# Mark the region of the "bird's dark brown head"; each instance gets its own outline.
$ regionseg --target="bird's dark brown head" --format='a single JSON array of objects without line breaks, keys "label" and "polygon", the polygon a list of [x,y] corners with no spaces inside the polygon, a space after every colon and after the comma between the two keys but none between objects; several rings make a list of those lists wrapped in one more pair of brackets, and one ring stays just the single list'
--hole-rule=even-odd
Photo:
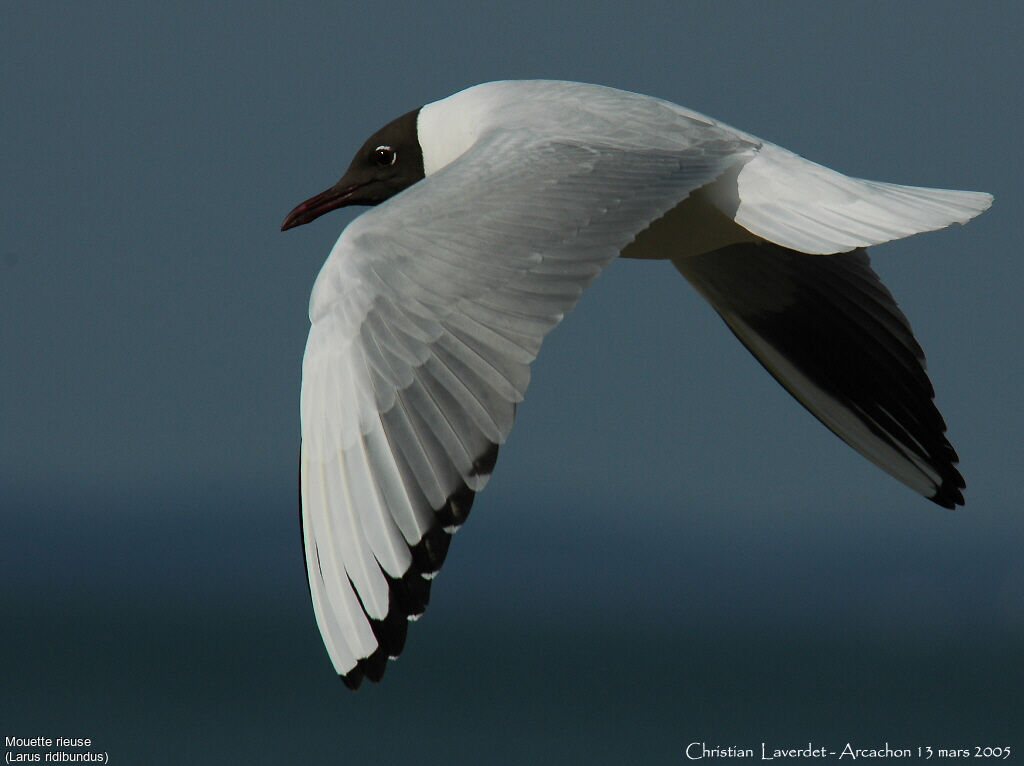
[{"label": "bird's dark brown head", "polygon": [[282,231],[307,223],[332,210],[349,205],[377,205],[424,178],[423,157],[417,134],[417,118],[420,110],[416,109],[394,120],[370,136],[353,158],[347,171],[335,185],[298,205],[288,215],[282,225]]}]

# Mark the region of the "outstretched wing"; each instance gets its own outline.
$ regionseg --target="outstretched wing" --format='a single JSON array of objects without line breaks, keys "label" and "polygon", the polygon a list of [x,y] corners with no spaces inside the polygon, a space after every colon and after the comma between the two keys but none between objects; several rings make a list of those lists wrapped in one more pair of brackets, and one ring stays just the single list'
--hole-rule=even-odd
[{"label": "outstretched wing", "polygon": [[989,193],[908,186],[849,177],[768,142],[762,142],[755,156],[748,162],[736,166],[704,192],[714,205],[740,226],[761,238],[802,253],[827,254],[846,252],[945,227],[955,223],[963,224],[988,208],[993,200]]},{"label": "outstretched wing", "polygon": [[432,579],[444,561],[451,535],[467,517],[475,492],[483,488],[529,381],[529,367],[546,335],[575,304],[582,290],[640,230],[695,189],[751,155],[751,143],[702,124],[685,150],[661,151],[532,139],[526,131],[485,134],[467,154],[354,221],[342,235],[317,280],[310,306],[311,329],[303,362],[301,487],[303,528],[308,575],[317,620],[336,670],[352,688],[365,676],[377,680],[404,643],[407,621],[424,612]]},{"label": "outstretched wing", "polygon": [[955,466],[958,457],[945,436],[946,425],[933,403],[934,391],[925,371],[924,355],[895,300],[872,269],[865,250],[826,256],[805,254],[768,243],[744,243],[696,256],[673,258],[673,263],[713,306],[744,345],[793,396],[833,432],[876,465],[916,491],[949,509],[963,503],[964,480]]}]

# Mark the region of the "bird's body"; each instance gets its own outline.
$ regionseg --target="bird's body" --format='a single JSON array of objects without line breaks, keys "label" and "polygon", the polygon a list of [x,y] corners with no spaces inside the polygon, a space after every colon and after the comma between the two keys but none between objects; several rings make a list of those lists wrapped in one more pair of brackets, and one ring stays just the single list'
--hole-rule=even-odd
[{"label": "bird's body", "polygon": [[896,303],[871,269],[863,247],[969,220],[992,203],[988,194],[900,186],[850,178],[667,101],[597,86],[549,81],[507,81],[477,86],[403,116],[371,136],[337,185],[297,207],[284,223],[288,229],[344,204],[376,204],[346,227],[317,278],[310,304],[311,330],[303,363],[301,488],[305,551],[315,614],[335,668],[351,687],[365,676],[377,680],[404,643],[407,621],[421,614],[453,533],[466,518],[475,493],[483,488],[509,431],[543,338],[574,306],[585,286],[615,257],[671,260],[773,376],[832,431],[897,479],[945,507],[961,504],[963,483],[924,369],[923,354]]}]

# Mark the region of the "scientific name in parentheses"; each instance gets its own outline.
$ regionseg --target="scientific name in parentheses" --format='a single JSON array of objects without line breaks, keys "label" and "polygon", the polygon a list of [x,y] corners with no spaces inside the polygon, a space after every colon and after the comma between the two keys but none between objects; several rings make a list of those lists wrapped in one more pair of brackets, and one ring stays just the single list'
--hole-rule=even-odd
[{"label": "scientific name in parentheses", "polygon": [[[65,762],[105,761],[105,754],[79,753],[69,754],[62,751],[42,754],[38,753],[19,753],[8,751],[5,755],[5,762],[11,763],[58,762]],[[47,737],[39,737],[27,738],[6,736],[5,741],[6,748],[50,748],[54,747],[87,748],[92,746],[91,738]]]}]

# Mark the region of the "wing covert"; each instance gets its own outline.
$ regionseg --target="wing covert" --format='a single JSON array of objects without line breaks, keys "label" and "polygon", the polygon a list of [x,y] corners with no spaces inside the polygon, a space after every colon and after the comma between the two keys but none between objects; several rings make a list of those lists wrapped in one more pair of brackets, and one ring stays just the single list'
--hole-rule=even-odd
[{"label": "wing covert", "polygon": [[468,515],[475,493],[484,487],[530,379],[530,366],[545,336],[575,304],[584,288],[649,222],[750,154],[753,146],[726,131],[705,128],[689,147],[673,151],[627,146],[595,146],[495,132],[484,136],[470,152],[383,204],[364,213],[344,231],[317,280],[310,305],[311,330],[303,363],[301,487],[307,568],[317,621],[337,672],[354,688],[364,676],[376,681],[404,643],[407,621],[424,612],[431,582],[445,559],[450,538]]}]

